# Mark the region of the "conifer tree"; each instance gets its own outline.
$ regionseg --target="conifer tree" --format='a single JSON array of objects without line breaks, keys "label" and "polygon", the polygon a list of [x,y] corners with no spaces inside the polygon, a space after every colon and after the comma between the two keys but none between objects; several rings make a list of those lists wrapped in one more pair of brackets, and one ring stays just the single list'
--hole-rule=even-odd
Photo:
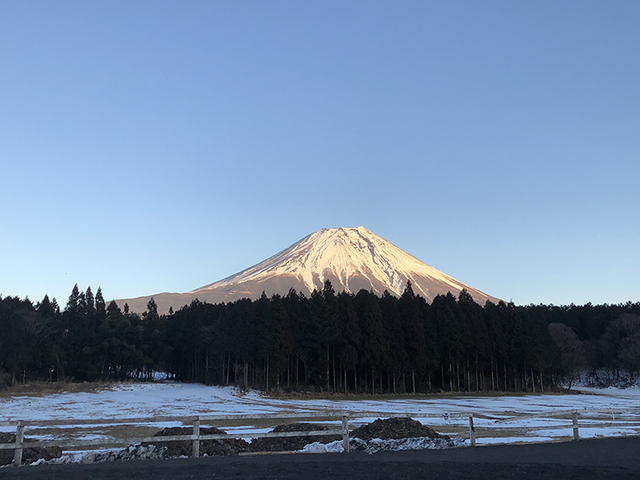
[{"label": "conifer tree", "polygon": [[104,319],[106,315],[106,304],[102,292],[101,287],[99,287],[96,293],[95,300],[95,308],[97,315],[100,320]]}]

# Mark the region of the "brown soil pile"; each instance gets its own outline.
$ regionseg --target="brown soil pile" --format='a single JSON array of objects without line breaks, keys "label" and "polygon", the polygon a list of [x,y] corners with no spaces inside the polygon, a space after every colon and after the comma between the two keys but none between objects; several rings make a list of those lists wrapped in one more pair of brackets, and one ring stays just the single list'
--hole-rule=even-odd
[{"label": "brown soil pile", "polygon": [[[243,452],[266,452],[295,451],[303,449],[306,445],[314,442],[327,443],[343,439],[338,434],[329,436],[316,436],[270,437],[254,438],[250,444],[241,439],[208,440],[200,442],[200,455],[216,456],[223,455],[233,455]],[[450,440],[447,436],[439,434],[432,429],[411,418],[393,418],[384,420],[379,419],[352,431],[349,437],[367,442],[373,439],[389,440],[422,437],[434,439]],[[163,453],[164,457],[185,456],[192,456],[192,441],[181,441],[179,442],[162,442],[155,446],[161,449],[167,448]],[[305,423],[292,423],[274,427],[273,432],[299,432],[326,431],[333,428],[323,424]],[[190,435],[193,430],[189,427],[165,428],[154,436]],[[208,428],[202,427],[199,432],[204,435],[224,434],[226,432],[212,427]]]},{"label": "brown soil pile", "polygon": [[[300,437],[297,436],[293,437],[272,438],[266,437],[253,439],[251,446],[251,451],[267,451],[271,452],[280,451],[292,451],[301,450],[306,445],[314,442],[329,443],[343,438],[340,436],[324,436]],[[291,424],[279,425],[274,428],[272,432],[298,432],[325,431],[330,429],[327,425],[308,423],[293,423]]]},{"label": "brown soil pile", "polygon": [[[200,455],[214,456],[229,455],[234,455],[249,450],[250,444],[241,439],[221,439],[217,440],[208,440],[200,441]],[[156,447],[161,448],[166,447],[164,454],[166,456],[192,456],[192,441],[159,442]],[[194,430],[190,427],[173,427],[171,428],[165,428],[153,436],[191,435]],[[213,427],[204,427],[200,429],[200,435],[210,435],[225,434],[226,432]]]},{"label": "brown soil pile", "polygon": [[449,436],[439,434],[429,427],[424,425],[417,421],[407,417],[403,418],[378,419],[371,423],[358,428],[354,430],[350,433],[350,437],[359,438],[363,440],[368,441],[376,438],[384,440],[425,437],[432,439],[442,438],[449,441]]},{"label": "brown soil pile", "polygon": [[[58,447],[34,447],[23,449],[22,461],[25,465],[36,461],[40,459],[49,460],[55,458],[59,458],[62,454],[62,449]],[[8,449],[10,450],[0,450],[0,466],[9,464],[13,462],[15,450]],[[0,444],[5,443],[15,443],[16,435],[11,433],[0,433]],[[30,439],[25,437],[23,441],[28,442],[34,441],[34,439]]]}]

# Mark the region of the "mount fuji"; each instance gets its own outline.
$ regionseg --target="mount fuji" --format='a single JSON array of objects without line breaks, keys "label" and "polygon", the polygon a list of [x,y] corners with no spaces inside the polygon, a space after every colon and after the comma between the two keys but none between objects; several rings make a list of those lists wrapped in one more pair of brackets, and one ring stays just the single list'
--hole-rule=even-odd
[{"label": "mount fuji", "polygon": [[322,229],[311,234],[266,260],[231,276],[185,293],[164,293],[130,299],[116,300],[121,307],[127,302],[132,312],[143,312],[149,300],[153,296],[160,313],[165,312],[171,307],[176,310],[196,299],[211,303],[229,302],[243,298],[256,299],[264,292],[269,296],[275,294],[286,295],[291,288],[308,295],[315,289],[321,290],[325,281],[330,280],[336,292],[344,291],[355,293],[362,289],[370,290],[379,295],[386,291],[399,297],[410,280],[414,292],[430,302],[436,295],[450,292],[456,296],[462,289],[466,289],[475,301],[483,305],[488,300],[495,302],[499,300],[465,284],[431,267],[363,227]]}]

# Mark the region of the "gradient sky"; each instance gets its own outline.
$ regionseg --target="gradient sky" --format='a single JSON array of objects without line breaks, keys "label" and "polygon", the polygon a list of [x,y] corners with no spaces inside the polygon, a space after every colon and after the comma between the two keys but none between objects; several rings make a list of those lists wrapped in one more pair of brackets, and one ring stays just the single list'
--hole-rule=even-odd
[{"label": "gradient sky", "polygon": [[255,264],[322,227],[363,226],[438,269],[489,294],[520,304],[616,303],[640,300],[640,2],[636,1],[257,1],[0,1],[0,294],[41,300],[46,292],[64,305],[73,285],[101,287],[107,299],[192,290]]}]

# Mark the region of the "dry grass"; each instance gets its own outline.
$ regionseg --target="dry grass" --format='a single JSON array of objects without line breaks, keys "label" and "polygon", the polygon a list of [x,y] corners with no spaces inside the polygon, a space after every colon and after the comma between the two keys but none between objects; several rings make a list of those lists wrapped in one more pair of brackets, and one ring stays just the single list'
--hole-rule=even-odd
[{"label": "dry grass", "polygon": [[[424,394],[399,393],[395,394],[388,393],[384,394],[357,393],[307,392],[260,392],[263,397],[280,400],[367,400],[423,400],[468,397],[495,397],[553,395],[563,395],[569,392],[565,390],[558,389],[554,391],[536,392],[506,392],[490,391],[468,392],[443,392]],[[49,382],[39,381],[22,384],[18,383],[12,386],[0,389],[0,398],[15,396],[42,396],[50,394],[85,392],[92,393],[113,389],[116,385],[140,383],[140,380],[129,380],[125,381],[73,382],[62,381],[58,382]],[[572,390],[572,394],[581,393]]]},{"label": "dry grass", "polygon": [[[31,382],[24,384],[17,384],[0,390],[0,398],[4,398],[18,396],[43,396],[52,394],[69,393],[93,393],[113,389],[115,386],[130,382],[114,381],[102,381],[98,382]],[[140,383],[131,381],[130,383]]]},{"label": "dry grass", "polygon": [[[489,391],[467,392],[443,392],[424,394],[420,393],[412,394],[411,393],[383,394],[353,393],[355,394],[316,392],[260,392],[263,397],[279,400],[349,400],[353,401],[364,400],[427,400],[458,399],[462,397],[474,398],[475,397],[504,397],[566,395],[568,392],[564,390],[556,390],[558,391],[532,392],[509,392]],[[577,393],[572,391],[571,394]]]},{"label": "dry grass", "polygon": [[[161,429],[158,427],[143,425],[129,424],[125,425],[89,426],[82,426],[65,428],[55,427],[50,427],[26,428],[25,436],[47,435],[57,439],[72,440],[80,440],[87,437],[103,437],[107,439],[126,440],[130,438],[142,438],[152,436]],[[86,449],[86,447],[78,447],[82,449]]]}]

